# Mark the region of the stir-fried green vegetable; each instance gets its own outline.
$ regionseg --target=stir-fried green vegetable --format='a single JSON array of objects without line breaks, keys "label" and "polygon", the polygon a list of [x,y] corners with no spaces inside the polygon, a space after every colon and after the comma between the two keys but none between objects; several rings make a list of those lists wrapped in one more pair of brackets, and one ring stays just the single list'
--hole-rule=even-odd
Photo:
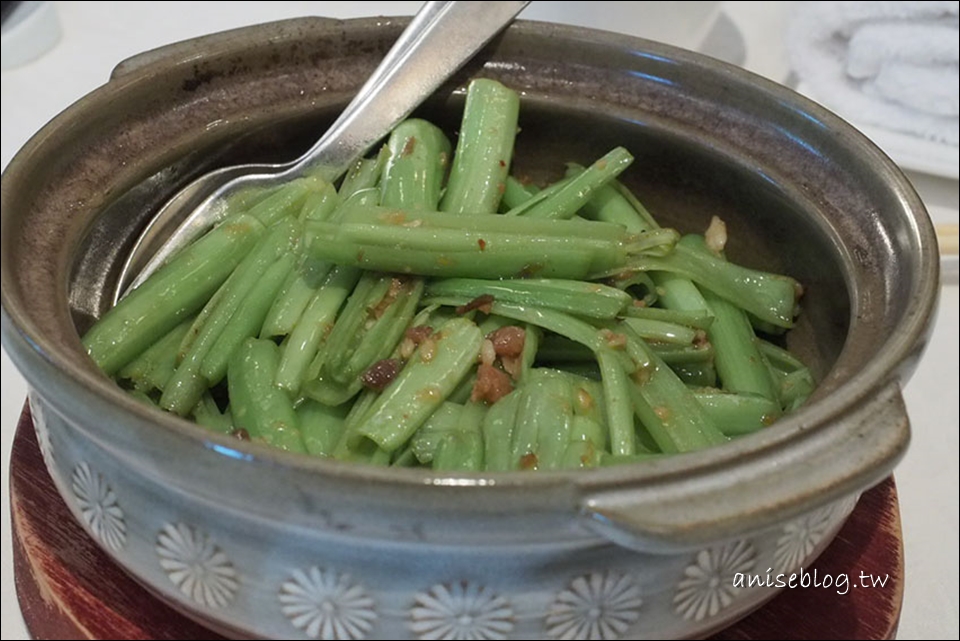
[{"label": "stir-fried green vegetable", "polygon": [[475,80],[470,87],[455,152],[445,133],[429,122],[413,118],[399,125],[375,156],[359,161],[337,187],[315,178],[297,180],[263,195],[235,201],[233,213],[108,311],[82,339],[91,357],[105,372],[134,393],[211,430],[310,455],[381,465],[420,466],[453,471],[589,468],[703,449],[764,428],[804,402],[815,386],[810,372],[794,355],[757,334],[756,326],[782,332],[793,325],[800,288],[792,278],[745,268],[727,261],[718,240],[662,228],[618,178],[634,158],[620,147],[585,166],[569,164],[564,177],[550,185],[528,186],[509,173],[518,126],[518,94],[491,80]]}]

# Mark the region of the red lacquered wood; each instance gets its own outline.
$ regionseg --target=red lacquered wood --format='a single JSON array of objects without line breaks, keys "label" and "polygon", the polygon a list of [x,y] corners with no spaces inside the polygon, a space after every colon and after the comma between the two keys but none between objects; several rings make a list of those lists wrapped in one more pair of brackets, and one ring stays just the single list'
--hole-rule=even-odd
[{"label": "red lacquered wood", "polygon": [[[73,519],[45,469],[27,408],[18,425],[11,457],[10,482],[15,582],[24,620],[31,635],[37,639],[222,639],[159,601],[112,562]],[[718,640],[788,639],[895,639],[903,595],[903,551],[898,500],[892,477],[862,496],[855,510],[832,544],[808,571],[821,575],[846,573],[858,582],[860,572],[889,576],[883,588],[852,588],[843,596],[832,589],[812,588],[787,589],[749,616],[710,638]]]}]

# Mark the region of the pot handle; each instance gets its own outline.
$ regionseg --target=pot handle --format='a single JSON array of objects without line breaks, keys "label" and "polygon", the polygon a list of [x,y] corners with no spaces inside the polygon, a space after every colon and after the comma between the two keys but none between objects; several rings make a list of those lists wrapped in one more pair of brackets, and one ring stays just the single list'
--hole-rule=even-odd
[{"label": "pot handle", "polygon": [[679,479],[671,477],[638,489],[604,489],[585,494],[580,503],[583,526],[620,546],[646,552],[676,552],[759,531],[834,500],[858,494],[884,479],[905,452],[910,436],[909,422],[899,383],[893,380],[877,394],[866,399],[827,429],[808,429],[787,450],[788,460],[772,461],[760,451],[722,470],[710,469]]}]

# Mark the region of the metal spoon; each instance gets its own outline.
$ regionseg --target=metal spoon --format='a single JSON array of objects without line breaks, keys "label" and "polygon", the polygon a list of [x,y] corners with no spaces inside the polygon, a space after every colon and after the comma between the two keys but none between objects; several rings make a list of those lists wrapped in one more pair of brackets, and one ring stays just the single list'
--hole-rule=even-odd
[{"label": "metal spoon", "polygon": [[293,162],[279,165],[243,165],[227,167],[205,174],[185,187],[165,205],[143,231],[122,269],[114,297],[114,303],[140,284],[163,264],[170,256],[205,232],[224,215],[226,198],[239,190],[254,186],[265,188],[310,173],[334,182],[355,161],[386,135],[513,19],[530,2],[450,2],[426,2],[355,97],[317,143],[305,154]]}]

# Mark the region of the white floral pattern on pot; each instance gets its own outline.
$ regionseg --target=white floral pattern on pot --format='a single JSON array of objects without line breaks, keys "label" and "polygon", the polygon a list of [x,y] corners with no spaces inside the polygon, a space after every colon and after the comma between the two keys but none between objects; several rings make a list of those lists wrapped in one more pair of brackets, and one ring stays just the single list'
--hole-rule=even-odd
[{"label": "white floral pattern on pot", "polygon": [[239,577],[232,563],[227,556],[211,539],[207,534],[198,529],[183,523],[167,523],[157,535],[156,550],[161,567],[182,593],[201,605],[212,608],[224,607],[233,599],[239,587]]},{"label": "white floral pattern on pot", "polygon": [[756,565],[756,550],[752,544],[743,539],[726,545],[701,550],[692,563],[685,568],[683,578],[679,581],[673,601],[676,613],[687,620],[701,621],[705,618],[714,616],[732,603],[739,588],[733,586],[736,574],[749,572]]},{"label": "white floral pattern on pot", "polygon": [[612,571],[591,573],[576,578],[562,591],[555,598],[545,619],[546,633],[553,639],[603,640],[620,638],[639,617],[639,612],[642,602],[640,590],[632,577]]},{"label": "white floral pattern on pot", "polygon": [[282,612],[293,626],[312,638],[330,640],[353,640],[366,638],[377,618],[374,600],[363,586],[353,580],[350,575],[323,569],[314,566],[305,571],[297,569],[292,572],[290,579],[281,585],[278,596]]},{"label": "white floral pattern on pot", "polygon": [[410,629],[418,639],[427,640],[445,639],[462,640],[489,640],[506,639],[514,626],[513,609],[508,601],[483,587],[466,581],[436,585],[426,592],[416,594],[411,612]]},{"label": "white floral pattern on pot", "polygon": [[86,462],[79,462],[73,470],[71,486],[82,518],[95,539],[114,551],[122,549],[126,543],[127,533],[124,515],[114,492],[99,472],[94,471]]},{"label": "white floral pattern on pot", "polygon": [[777,546],[774,554],[775,568],[778,572],[788,573],[796,569],[809,557],[824,538],[835,522],[834,516],[835,506],[830,505],[784,525],[781,536],[776,541]]}]

